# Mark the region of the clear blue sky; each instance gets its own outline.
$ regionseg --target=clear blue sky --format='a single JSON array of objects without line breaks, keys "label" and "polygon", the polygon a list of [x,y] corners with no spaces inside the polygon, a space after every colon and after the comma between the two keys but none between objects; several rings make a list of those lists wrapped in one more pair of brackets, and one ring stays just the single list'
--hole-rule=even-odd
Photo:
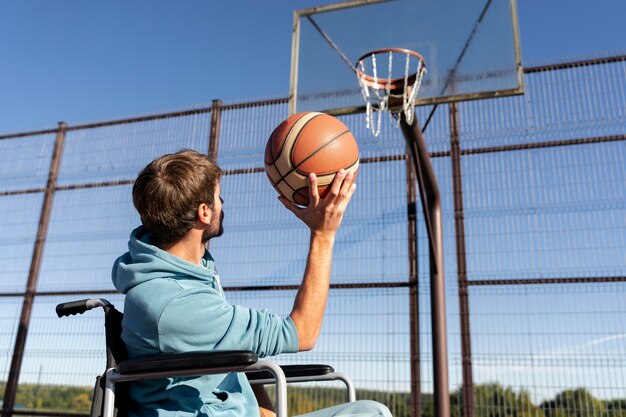
[{"label": "clear blue sky", "polygon": [[[326,0],[219,1],[189,0],[178,2],[158,0],[110,1],[57,0],[21,0],[0,2],[0,134],[55,126],[61,120],[74,124],[113,119],[206,105],[216,98],[228,101],[288,95],[293,10],[335,2]],[[551,0],[519,0],[519,16],[522,39],[522,51],[525,64],[552,62],[556,59],[596,56],[604,52],[624,53],[626,49],[626,25],[622,22],[626,12],[626,0]]]}]

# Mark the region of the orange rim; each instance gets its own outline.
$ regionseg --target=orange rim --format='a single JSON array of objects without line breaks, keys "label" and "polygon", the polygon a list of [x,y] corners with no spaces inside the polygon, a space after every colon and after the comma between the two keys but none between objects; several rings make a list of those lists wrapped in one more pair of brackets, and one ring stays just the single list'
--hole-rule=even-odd
[{"label": "orange rim", "polygon": [[368,52],[361,56],[357,61],[355,68],[358,77],[369,87],[376,89],[389,89],[391,93],[401,92],[404,88],[405,84],[405,78],[407,78],[407,84],[411,85],[414,83],[417,77],[417,73],[413,73],[407,77],[401,77],[390,79],[386,79],[376,78],[364,72],[359,68],[362,61],[372,56],[388,52],[406,54],[418,59],[424,68],[426,67],[426,63],[422,55],[409,49],[399,48],[383,48]]}]

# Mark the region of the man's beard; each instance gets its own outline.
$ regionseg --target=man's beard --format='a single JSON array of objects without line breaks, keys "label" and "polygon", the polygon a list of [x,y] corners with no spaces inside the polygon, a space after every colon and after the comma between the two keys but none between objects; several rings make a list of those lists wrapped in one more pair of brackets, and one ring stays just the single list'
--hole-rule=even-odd
[{"label": "man's beard", "polygon": [[202,237],[202,243],[205,244],[211,239],[215,237],[218,237],[222,235],[224,231],[223,226],[224,213],[222,211],[221,214],[219,221],[219,226],[217,230],[213,230],[212,228],[214,224],[215,223],[213,223],[206,228],[204,229]]}]

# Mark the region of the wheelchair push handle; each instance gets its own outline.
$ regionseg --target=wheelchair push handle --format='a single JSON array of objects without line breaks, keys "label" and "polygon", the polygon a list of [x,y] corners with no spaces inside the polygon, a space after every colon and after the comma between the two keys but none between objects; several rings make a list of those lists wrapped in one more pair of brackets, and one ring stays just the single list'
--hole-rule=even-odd
[{"label": "wheelchair push handle", "polygon": [[71,315],[82,314],[87,311],[96,308],[101,307],[105,309],[111,307],[112,305],[110,302],[104,299],[84,299],[58,304],[56,307],[56,312],[58,317],[70,316]]}]

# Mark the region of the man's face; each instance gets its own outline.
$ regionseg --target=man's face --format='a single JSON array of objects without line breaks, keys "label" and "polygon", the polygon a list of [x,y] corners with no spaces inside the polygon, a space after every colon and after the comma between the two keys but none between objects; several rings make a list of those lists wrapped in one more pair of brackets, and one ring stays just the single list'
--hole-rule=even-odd
[{"label": "man's face", "polygon": [[210,224],[207,225],[204,231],[202,240],[204,244],[212,238],[221,236],[223,233],[223,222],[224,214],[222,210],[222,205],[223,201],[220,196],[220,185],[218,181],[215,188],[214,201],[214,205],[212,211],[212,216]]}]

